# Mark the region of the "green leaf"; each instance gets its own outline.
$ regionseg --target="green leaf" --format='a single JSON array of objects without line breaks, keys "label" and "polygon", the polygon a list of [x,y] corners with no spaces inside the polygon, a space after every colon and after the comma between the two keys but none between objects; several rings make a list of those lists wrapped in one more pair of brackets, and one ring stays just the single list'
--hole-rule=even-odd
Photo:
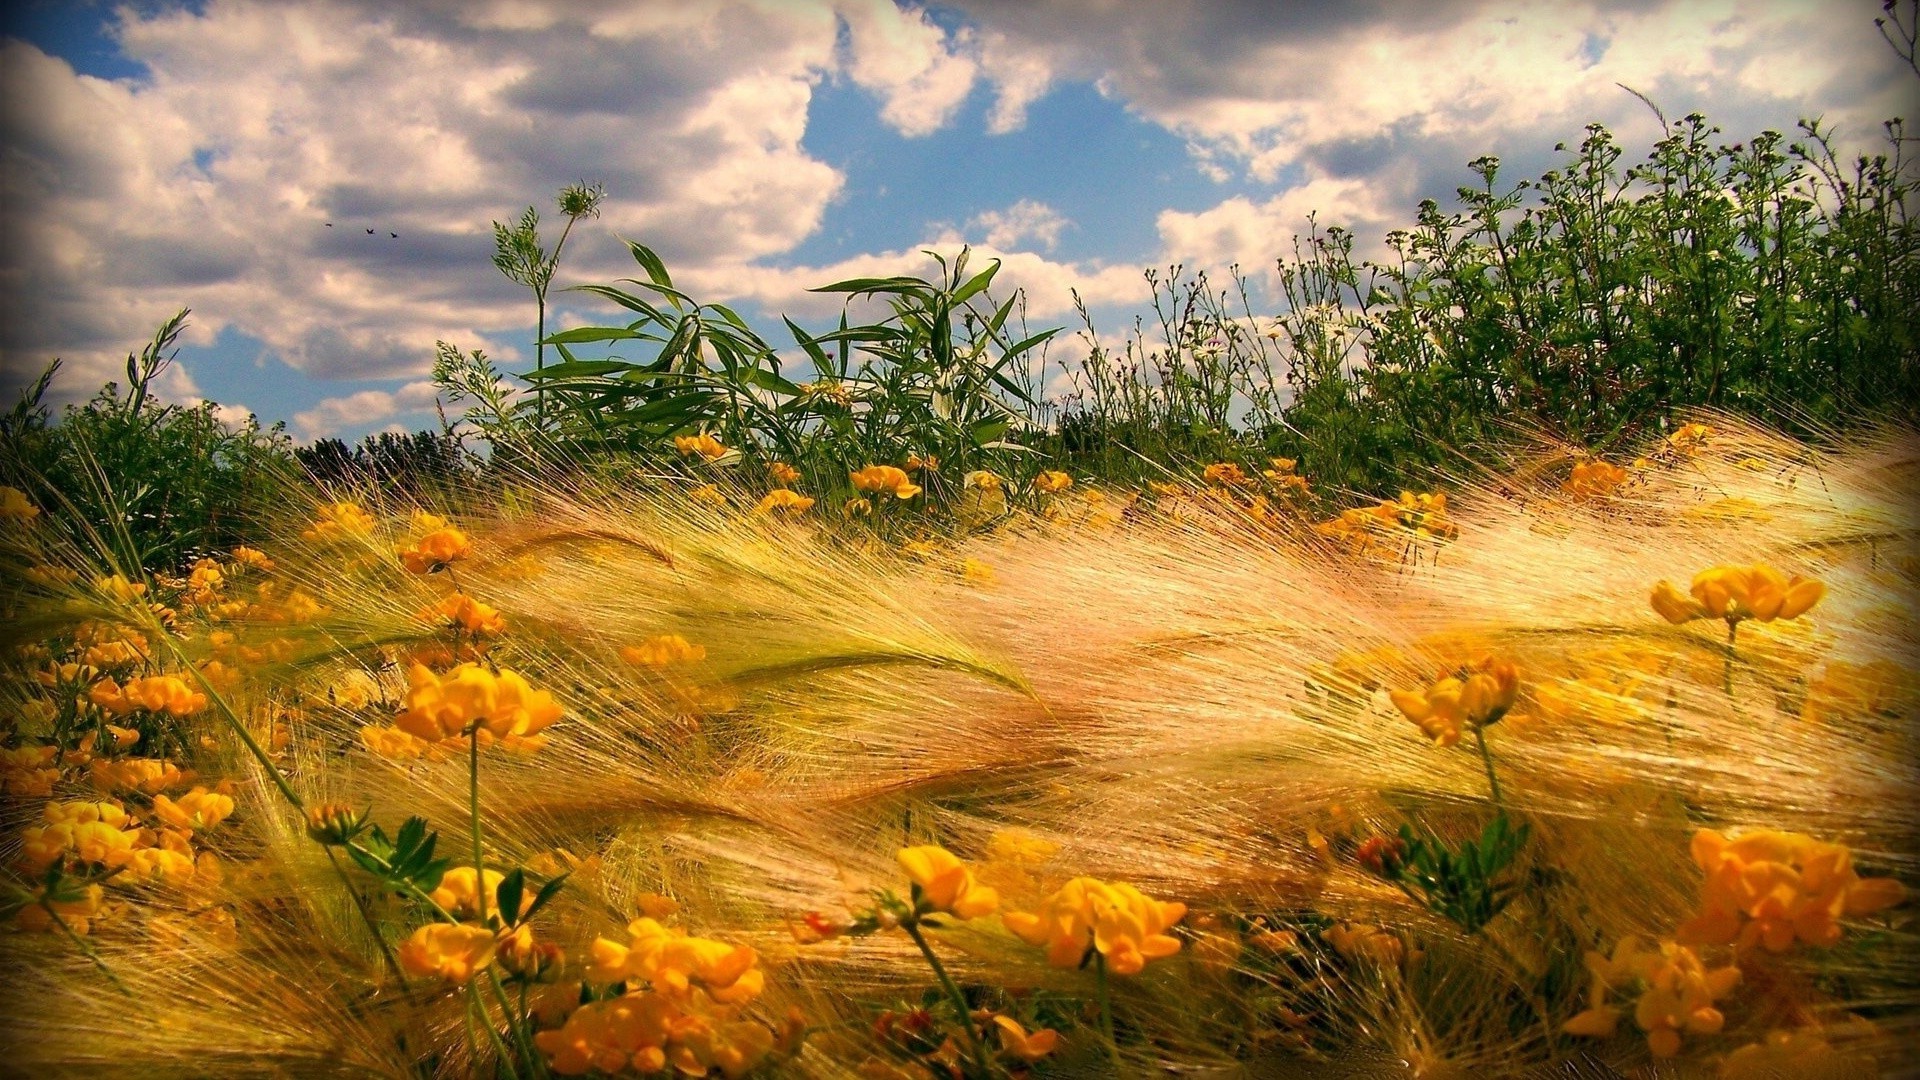
[{"label": "green leaf", "polygon": [[503,877],[496,888],[496,909],[499,913],[503,924],[509,926],[517,925],[520,921],[520,909],[525,887],[525,874],[522,868],[516,867]]},{"label": "green leaf", "polygon": [[643,268],[652,283],[669,289],[673,288],[672,281],[663,261],[649,248],[635,242],[629,241],[628,246],[637,263]]},{"label": "green leaf", "polygon": [[954,292],[950,302],[951,306],[957,308],[974,296],[984,291],[990,284],[1001,265],[1000,260],[996,259],[991,261],[988,267],[976,275]]},{"label": "green leaf", "polygon": [[560,345],[619,340],[629,340],[644,337],[641,333],[629,327],[603,327],[587,326],[573,329],[553,334],[542,340],[543,344]]}]

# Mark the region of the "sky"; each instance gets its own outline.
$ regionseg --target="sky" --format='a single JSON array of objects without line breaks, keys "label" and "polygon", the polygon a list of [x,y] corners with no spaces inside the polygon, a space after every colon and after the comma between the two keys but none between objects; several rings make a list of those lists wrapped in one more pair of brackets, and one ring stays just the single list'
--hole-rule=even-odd
[{"label": "sky", "polygon": [[[688,293],[735,306],[777,346],[790,346],[780,315],[819,328],[836,318],[839,301],[806,290],[848,276],[933,272],[925,249],[1004,261],[995,290],[1025,289],[1030,325],[1076,327],[1075,290],[1109,338],[1150,310],[1146,268],[1242,268],[1270,313],[1273,264],[1309,220],[1353,229],[1361,251],[1470,179],[1465,162],[1491,152],[1512,179],[1539,174],[1590,123],[1606,124],[1638,158],[1660,133],[1634,88],[1672,117],[1703,112],[1733,141],[1819,115],[1847,147],[1874,149],[1885,118],[1912,115],[1917,80],[1874,29],[1879,0],[1628,0],[1612,1],[961,0],[939,5],[872,0],[207,0],[189,3],[16,0],[0,19],[0,390],[7,400],[58,356],[60,401],[90,395],[180,307],[193,316],[161,395],[285,424],[296,441],[435,427],[434,342],[483,349],[510,372],[532,366],[533,301],[492,266],[492,223],[539,206],[549,244],[560,226],[552,198],[570,182],[604,184],[602,215],[574,230],[556,278],[549,328],[622,321],[565,286],[637,275],[625,240],[653,247]],[[810,374],[794,349],[782,348],[790,377]],[[1086,345],[1062,334],[1055,365]]]}]

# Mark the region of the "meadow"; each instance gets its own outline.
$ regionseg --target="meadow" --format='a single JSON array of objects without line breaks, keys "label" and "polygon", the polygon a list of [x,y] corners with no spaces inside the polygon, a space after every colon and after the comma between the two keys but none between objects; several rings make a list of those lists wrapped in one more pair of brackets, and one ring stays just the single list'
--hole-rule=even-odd
[{"label": "meadow", "polygon": [[[1508,188],[1485,157],[1453,210],[1426,203],[1388,265],[1354,261],[1351,235],[1316,229],[1278,269],[1283,311],[1256,317],[1246,291],[1172,268],[1156,277],[1158,324],[1070,369],[1066,396],[1043,395],[1052,340],[962,251],[925,276],[838,281],[849,315],[827,332],[786,325],[813,377],[797,382],[745,319],[680,291],[654,252],[634,243],[636,278],[584,288],[632,321],[546,332],[546,301],[567,233],[546,249],[536,211],[496,228],[499,270],[530,288],[542,321],[535,368],[510,378],[481,353],[442,342],[436,375],[467,429],[293,449],[283,435],[150,398],[182,320],[128,358],[128,381],[54,417],[43,378],[0,423],[7,730],[1,760],[8,1068],[27,1075],[1344,1076],[1909,1076],[1920,1026],[1915,750],[1920,260],[1897,124],[1888,154],[1842,165],[1814,128],[1727,145],[1691,116],[1631,169],[1606,131],[1591,128],[1561,169]],[[557,200],[568,230],[592,217],[600,193],[581,186]]]}]

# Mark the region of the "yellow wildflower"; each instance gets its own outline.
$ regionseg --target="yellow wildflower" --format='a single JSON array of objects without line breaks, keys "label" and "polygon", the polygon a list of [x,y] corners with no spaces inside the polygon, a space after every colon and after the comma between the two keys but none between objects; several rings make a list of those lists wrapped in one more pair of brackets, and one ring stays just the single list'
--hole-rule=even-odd
[{"label": "yellow wildflower", "polygon": [[688,493],[688,497],[694,502],[715,507],[725,507],[727,503],[727,498],[715,484],[707,483],[691,489]]},{"label": "yellow wildflower", "polygon": [[896,857],[916,890],[921,904],[932,912],[947,913],[962,919],[971,919],[992,913],[999,906],[997,890],[977,884],[966,864],[938,844],[901,848]]},{"label": "yellow wildflower", "polygon": [[1062,471],[1048,470],[1040,473],[1032,480],[1035,491],[1045,494],[1053,494],[1065,491],[1073,486],[1074,481],[1068,473]]},{"label": "yellow wildflower", "polygon": [[156,816],[166,823],[185,830],[202,830],[214,827],[233,813],[235,806],[233,798],[224,792],[210,790],[204,786],[196,786],[176,801],[163,794],[154,796],[152,808]]},{"label": "yellow wildflower", "polygon": [[816,503],[814,498],[804,496],[786,488],[776,488],[763,497],[756,506],[756,512],[764,513],[776,511],[790,511],[794,513],[801,513],[811,508]]},{"label": "yellow wildflower", "polygon": [[939,460],[937,456],[929,454],[923,456],[917,453],[909,455],[903,465],[904,472],[915,473],[922,471],[939,471]]},{"label": "yellow wildflower", "polygon": [[1774,952],[1784,951],[1796,940],[1829,947],[1841,938],[1840,917],[1867,915],[1898,904],[1905,898],[1905,888],[1893,878],[1859,878],[1852,865],[1850,852],[1845,846],[1817,841],[1806,835],[1759,829],[1730,839],[1715,830],[1697,830],[1690,847],[1693,858],[1704,872],[1699,914],[1678,926],[1675,937],[1685,944],[1732,945],[1743,950],[1757,943]]},{"label": "yellow wildflower", "polygon": [[1654,609],[1670,622],[1677,624],[1703,617],[1725,619],[1730,625],[1750,618],[1766,623],[1778,619],[1794,619],[1814,607],[1825,594],[1824,583],[1795,575],[1790,578],[1764,563],[1749,566],[1721,565],[1699,572],[1690,585],[1690,597],[1683,597],[1666,581],[1657,582],[1650,600]]},{"label": "yellow wildflower", "polygon": [[192,774],[181,770],[169,761],[145,758],[107,759],[101,758],[90,762],[90,782],[99,791],[132,791],[152,795],[186,783]]},{"label": "yellow wildflower", "polygon": [[[16,916],[16,925],[29,932],[57,932],[60,923],[77,935],[88,934],[90,921],[101,913],[104,905],[104,889],[97,883],[77,888],[63,881],[49,893],[47,885],[38,886],[33,890],[32,901],[20,909]],[[54,914],[59,916],[59,924],[55,923]]]},{"label": "yellow wildflower", "polygon": [[1120,975],[1138,974],[1147,961],[1174,955],[1180,949],[1180,940],[1164,933],[1186,915],[1184,903],[1153,901],[1127,883],[1109,883],[1086,877],[1076,877],[1044,901],[1037,913],[1006,912],[1002,920],[1010,931],[1031,945],[1046,947],[1049,964],[1059,967],[1078,967],[1091,949],[1101,953],[1109,970]]},{"label": "yellow wildflower", "polygon": [[[457,866],[446,870],[439,885],[429,893],[430,899],[457,918],[475,917],[479,914],[481,897],[475,890],[476,875],[472,866]],[[485,871],[483,877],[488,910],[494,907],[492,900],[504,876],[501,872],[489,869]]]},{"label": "yellow wildflower", "polygon": [[370,535],[375,526],[374,519],[355,502],[339,501],[321,506],[313,524],[301,533],[302,538],[312,543],[332,543]]},{"label": "yellow wildflower", "polygon": [[624,945],[606,938],[597,938],[591,948],[591,961],[585,974],[589,982],[609,983],[642,979],[669,995],[684,996],[696,981],[712,1000],[725,1004],[743,1004],[758,996],[764,987],[764,974],[756,967],[757,954],[751,947],[731,945],[717,940],[690,936],[685,931],[666,928],[652,918],[642,917],[628,924],[629,942]]},{"label": "yellow wildflower", "polygon": [[708,433],[702,432],[695,435],[674,437],[675,448],[684,456],[697,456],[707,461],[714,461],[726,455],[729,451],[715,437]]},{"label": "yellow wildflower", "polygon": [[519,674],[506,670],[495,673],[472,663],[464,663],[442,676],[417,663],[411,670],[405,710],[395,720],[395,727],[430,743],[482,730],[497,738],[533,736],[560,718],[564,712],[548,691],[533,689]]},{"label": "yellow wildflower", "polygon": [[1249,478],[1238,464],[1227,462],[1208,464],[1203,471],[1203,480],[1208,483],[1223,486],[1239,486],[1249,482]]},{"label": "yellow wildflower", "polygon": [[1458,742],[1463,730],[1485,726],[1498,722],[1513,706],[1518,692],[1518,669],[1511,661],[1486,657],[1455,675],[1443,678],[1423,692],[1396,690],[1390,694],[1393,703],[1428,736],[1441,746],[1451,746]]},{"label": "yellow wildflower", "polygon": [[421,613],[423,618],[442,620],[455,627],[475,635],[498,635],[505,632],[507,622],[497,609],[461,593],[453,593]]},{"label": "yellow wildflower", "polygon": [[630,664],[662,669],[677,665],[695,663],[706,659],[707,651],[704,646],[691,643],[683,636],[676,634],[666,634],[650,637],[638,645],[624,646],[618,652],[624,661]]},{"label": "yellow wildflower", "polygon": [[492,963],[496,948],[496,935],[492,930],[478,925],[437,923],[420,926],[397,949],[397,958],[403,970],[413,977],[434,977],[462,986]]},{"label": "yellow wildflower", "polygon": [[896,499],[908,499],[920,493],[921,487],[911,482],[906,472],[897,467],[888,465],[872,465],[849,474],[853,486],[858,490],[878,494],[890,494]]},{"label": "yellow wildflower", "polygon": [[207,705],[206,695],[193,689],[180,676],[160,675],[129,680],[124,687],[111,678],[104,679],[89,690],[89,700],[116,716],[126,716],[138,710],[180,717],[191,715]]},{"label": "yellow wildflower", "polygon": [[1584,959],[1592,977],[1588,1008],[1565,1022],[1561,1029],[1569,1034],[1590,1037],[1612,1037],[1623,1011],[1608,1002],[1608,992],[1638,990],[1638,999],[1631,1014],[1646,1036],[1650,1052],[1657,1057],[1671,1057],[1680,1051],[1683,1033],[1716,1034],[1724,1027],[1724,1016],[1713,1004],[1739,982],[1742,972],[1735,966],[1708,969],[1690,947],[1669,941],[1650,945],[1632,935],[1618,941],[1611,956],[1591,950]]},{"label": "yellow wildflower", "polygon": [[792,465],[784,462],[775,461],[770,464],[768,468],[769,477],[780,487],[789,487],[799,481],[802,475],[799,469]]},{"label": "yellow wildflower", "polygon": [[1721,1080],[1775,1080],[1789,1076],[1803,1080],[1869,1080],[1878,1075],[1874,1054],[1865,1047],[1847,1047],[1847,1039],[1871,1039],[1878,1033],[1872,1023],[1856,1017],[1845,1023],[1768,1032],[1763,1040],[1736,1048],[1723,1059],[1718,1074]]},{"label": "yellow wildflower", "polygon": [[995,1015],[992,1019],[998,1032],[1001,1052],[1025,1062],[1033,1063],[1050,1054],[1058,1044],[1060,1035],[1052,1029],[1039,1029],[1029,1033],[1018,1022],[1004,1015]]},{"label": "yellow wildflower", "polygon": [[31,503],[23,491],[9,486],[0,486],[0,519],[23,521],[29,521],[38,516],[40,510]]},{"label": "yellow wildflower", "polygon": [[1575,463],[1568,478],[1562,483],[1561,492],[1574,501],[1584,501],[1606,497],[1611,494],[1628,479],[1630,473],[1625,469],[1600,460],[1584,460]]},{"label": "yellow wildflower", "polygon": [[444,527],[429,532],[411,544],[399,550],[399,555],[404,566],[414,574],[427,574],[438,572],[454,562],[467,557],[471,552],[471,542],[464,532],[454,527]]},{"label": "yellow wildflower", "polygon": [[230,554],[236,567],[270,573],[275,567],[274,562],[262,552],[244,545],[235,547]]}]

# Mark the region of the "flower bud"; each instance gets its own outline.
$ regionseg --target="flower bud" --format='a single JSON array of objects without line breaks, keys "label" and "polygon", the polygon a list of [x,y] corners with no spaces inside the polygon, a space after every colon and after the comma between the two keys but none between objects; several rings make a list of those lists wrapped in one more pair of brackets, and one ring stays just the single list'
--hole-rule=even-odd
[{"label": "flower bud", "polygon": [[355,811],[344,804],[328,803],[307,810],[307,832],[310,838],[326,846],[344,846],[366,827],[366,811]]}]

